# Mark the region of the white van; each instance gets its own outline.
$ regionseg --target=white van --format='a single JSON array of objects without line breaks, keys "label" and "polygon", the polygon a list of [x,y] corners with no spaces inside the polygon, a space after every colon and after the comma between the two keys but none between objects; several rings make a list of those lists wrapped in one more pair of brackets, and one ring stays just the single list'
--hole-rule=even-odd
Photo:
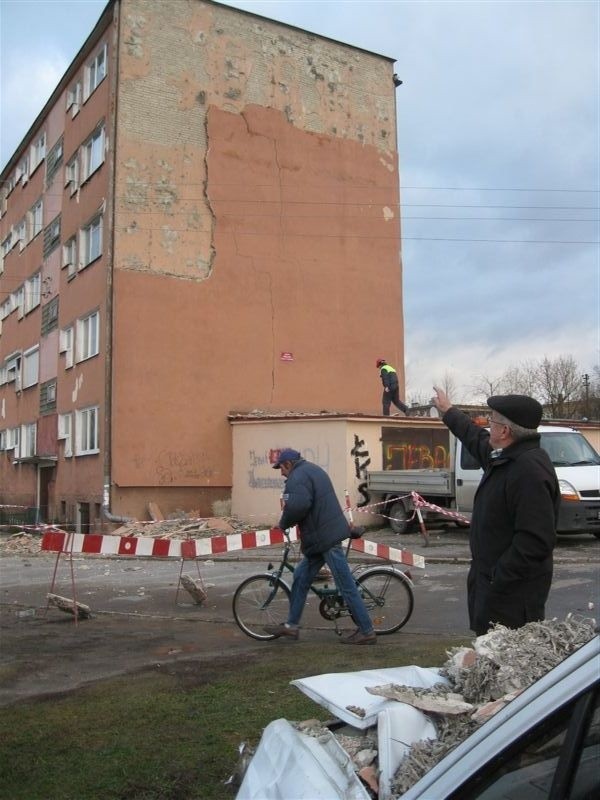
[{"label": "white van", "polygon": [[[550,456],[558,478],[562,499],[557,527],[558,533],[592,533],[600,539],[600,457],[582,434],[570,427],[539,426],[538,431],[541,436],[541,445]],[[456,509],[462,513],[472,512],[474,496],[482,476],[482,471],[469,452],[462,448],[462,443],[458,440],[456,450]]]}]

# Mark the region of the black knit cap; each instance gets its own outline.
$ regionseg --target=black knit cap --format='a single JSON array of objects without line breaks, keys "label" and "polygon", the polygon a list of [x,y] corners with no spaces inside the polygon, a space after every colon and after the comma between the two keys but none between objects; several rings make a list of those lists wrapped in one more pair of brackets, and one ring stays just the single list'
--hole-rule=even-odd
[{"label": "black knit cap", "polygon": [[498,395],[488,398],[487,403],[489,407],[501,414],[512,422],[524,428],[533,429],[537,428],[540,423],[542,417],[543,409],[540,403],[533,398],[525,395],[512,394],[508,395]]}]

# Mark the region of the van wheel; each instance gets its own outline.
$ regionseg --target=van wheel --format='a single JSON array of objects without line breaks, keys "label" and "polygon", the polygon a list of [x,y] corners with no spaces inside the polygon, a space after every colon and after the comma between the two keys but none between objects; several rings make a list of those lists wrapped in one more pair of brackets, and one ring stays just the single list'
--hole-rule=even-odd
[{"label": "van wheel", "polygon": [[389,508],[390,526],[395,534],[404,534],[408,532],[410,525],[409,516],[402,501],[394,501]]}]

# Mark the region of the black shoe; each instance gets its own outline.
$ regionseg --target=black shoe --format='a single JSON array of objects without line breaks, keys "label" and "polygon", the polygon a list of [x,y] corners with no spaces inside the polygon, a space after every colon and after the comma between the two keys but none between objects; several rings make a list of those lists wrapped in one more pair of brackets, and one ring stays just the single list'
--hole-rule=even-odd
[{"label": "black shoe", "polygon": [[284,624],[279,624],[277,625],[268,625],[263,627],[263,630],[268,634],[276,638],[285,637],[297,640],[299,637],[299,628],[290,627]]},{"label": "black shoe", "polygon": [[366,634],[357,629],[354,633],[341,639],[341,643],[345,644],[366,645],[374,645],[377,641],[376,633],[372,631]]}]

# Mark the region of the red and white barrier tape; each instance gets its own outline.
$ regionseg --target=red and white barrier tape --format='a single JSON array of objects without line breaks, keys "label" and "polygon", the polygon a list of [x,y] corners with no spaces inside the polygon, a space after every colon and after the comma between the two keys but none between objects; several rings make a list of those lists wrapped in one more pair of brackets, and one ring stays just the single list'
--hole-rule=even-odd
[{"label": "red and white barrier tape", "polygon": [[449,510],[426,501],[419,495],[415,492],[412,492],[411,494],[415,507],[419,508],[423,507],[428,508],[440,514],[465,523],[465,524],[470,525],[470,520],[457,512],[453,512]]},{"label": "red and white barrier tape", "polygon": [[[279,528],[212,537],[203,539],[167,539],[144,537],[122,537],[110,535],[90,534],[70,534],[53,527],[45,533],[42,539],[41,549],[46,551],[90,554],[194,559],[203,556],[219,555],[223,553],[279,544],[284,542],[284,534]],[[350,542],[353,550],[410,566],[421,568],[425,567],[424,557],[399,549],[359,539]],[[289,533],[291,541],[298,541],[297,528],[292,528]]]}]

